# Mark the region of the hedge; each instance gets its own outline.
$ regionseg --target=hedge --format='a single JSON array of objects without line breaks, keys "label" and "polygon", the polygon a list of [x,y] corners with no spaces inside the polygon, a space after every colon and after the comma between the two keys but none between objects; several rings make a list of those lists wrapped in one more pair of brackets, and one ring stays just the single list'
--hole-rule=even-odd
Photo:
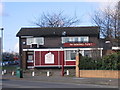
[{"label": "hedge", "polygon": [[110,55],[105,56],[101,58],[94,59],[90,57],[86,57],[88,56],[84,57],[82,56],[80,60],[79,67],[81,70],[120,70],[120,52],[116,52],[118,53],[114,53]]}]

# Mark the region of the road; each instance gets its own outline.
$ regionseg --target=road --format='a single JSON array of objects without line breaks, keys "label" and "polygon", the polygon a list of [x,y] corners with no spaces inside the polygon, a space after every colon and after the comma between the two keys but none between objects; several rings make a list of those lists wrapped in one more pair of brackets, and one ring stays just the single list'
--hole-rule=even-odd
[{"label": "road", "polygon": [[118,88],[116,87],[104,85],[99,85],[85,84],[81,84],[67,83],[52,82],[42,81],[36,81],[22,80],[17,80],[3,79],[2,82],[2,88]]}]

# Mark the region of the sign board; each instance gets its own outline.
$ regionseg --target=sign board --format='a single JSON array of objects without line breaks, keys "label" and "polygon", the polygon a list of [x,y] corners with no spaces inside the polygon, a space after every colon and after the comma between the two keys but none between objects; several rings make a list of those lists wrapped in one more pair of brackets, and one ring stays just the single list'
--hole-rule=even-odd
[{"label": "sign board", "polygon": [[46,54],[45,57],[45,64],[54,64],[54,54],[53,54],[50,52]]},{"label": "sign board", "polygon": [[64,43],[64,47],[84,47],[95,46],[95,43]]}]

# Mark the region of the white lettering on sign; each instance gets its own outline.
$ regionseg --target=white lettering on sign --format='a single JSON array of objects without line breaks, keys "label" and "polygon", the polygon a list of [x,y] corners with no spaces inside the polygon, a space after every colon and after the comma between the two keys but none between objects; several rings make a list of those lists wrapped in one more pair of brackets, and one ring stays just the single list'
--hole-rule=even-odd
[{"label": "white lettering on sign", "polygon": [[54,54],[53,54],[50,52],[46,54],[45,57],[45,64],[54,64]]}]

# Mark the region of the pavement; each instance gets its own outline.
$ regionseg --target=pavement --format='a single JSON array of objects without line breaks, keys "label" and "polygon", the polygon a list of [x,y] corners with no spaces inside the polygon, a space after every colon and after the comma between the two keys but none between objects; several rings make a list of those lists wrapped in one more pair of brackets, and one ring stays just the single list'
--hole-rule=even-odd
[{"label": "pavement", "polygon": [[119,85],[120,87],[120,79],[106,78],[77,78],[74,76],[65,76],[67,75],[63,76],[59,76],[61,75],[57,76],[53,75],[55,76],[49,76],[49,77],[45,75],[40,75],[42,76],[38,75],[40,76],[35,75],[37,76],[25,75],[23,75],[23,78],[20,78],[15,75],[13,76],[9,74],[6,74],[2,76],[2,80],[10,79],[15,80],[24,80],[35,81],[50,82],[64,83],[68,83],[81,84],[88,84],[101,85],[105,85],[110,86],[116,88],[120,88]]}]

